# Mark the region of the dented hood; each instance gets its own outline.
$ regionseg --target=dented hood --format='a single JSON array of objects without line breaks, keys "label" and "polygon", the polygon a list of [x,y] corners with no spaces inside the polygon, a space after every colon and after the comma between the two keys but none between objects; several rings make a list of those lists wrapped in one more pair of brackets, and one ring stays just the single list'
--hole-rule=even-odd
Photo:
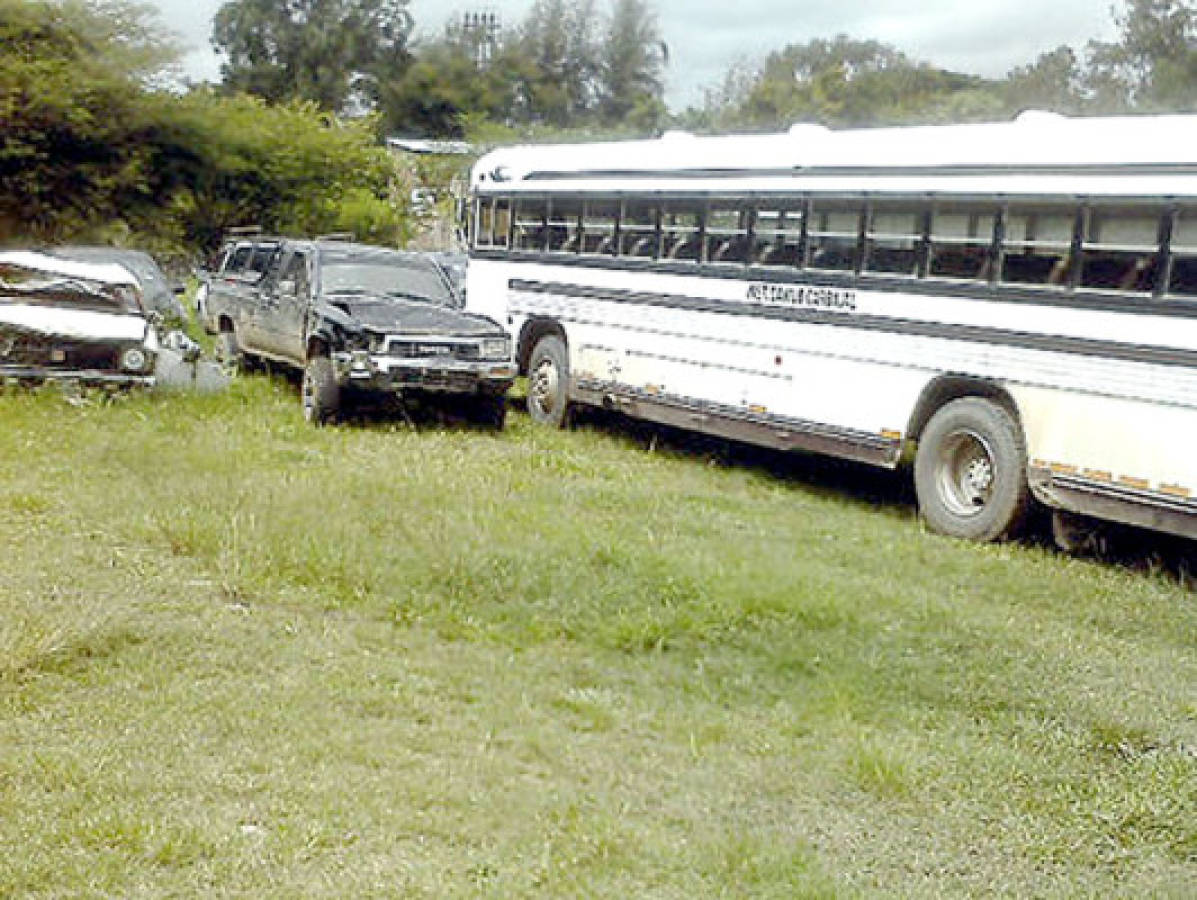
[{"label": "dented hood", "polygon": [[338,301],[334,305],[348,311],[349,315],[365,329],[385,333],[420,333],[471,336],[503,333],[501,328],[489,319],[435,303],[397,298],[378,299],[363,297],[353,297]]},{"label": "dented hood", "polygon": [[75,309],[37,304],[25,304],[0,301],[0,332],[13,330],[90,341],[143,341],[146,337],[147,321],[139,315],[101,312],[85,309]]},{"label": "dented hood", "polygon": [[98,285],[122,285],[137,288],[138,282],[124,266],[113,263],[92,263],[58,258],[34,251],[0,251],[0,268],[21,269],[48,276],[92,282]]},{"label": "dented hood", "polygon": [[98,264],[59,259],[41,253],[26,251],[0,252],[0,331],[50,335],[89,341],[141,341],[146,339],[148,324],[137,303],[137,281],[123,266],[112,264]]}]

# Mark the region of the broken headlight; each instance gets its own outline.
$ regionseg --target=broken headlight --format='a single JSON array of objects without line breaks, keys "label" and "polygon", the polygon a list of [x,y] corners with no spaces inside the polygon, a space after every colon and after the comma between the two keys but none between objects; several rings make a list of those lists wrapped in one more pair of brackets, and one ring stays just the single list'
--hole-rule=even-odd
[{"label": "broken headlight", "polygon": [[481,343],[481,355],[484,360],[506,360],[510,358],[511,354],[511,346],[510,339],[506,337],[484,339]]},{"label": "broken headlight", "polygon": [[135,346],[125,349],[120,355],[119,360],[120,368],[125,371],[138,373],[146,371],[151,363],[151,356],[144,348]]},{"label": "broken headlight", "polygon": [[342,349],[349,351],[365,351],[371,349],[369,336],[365,332],[359,331],[351,331],[340,327],[335,334]]}]

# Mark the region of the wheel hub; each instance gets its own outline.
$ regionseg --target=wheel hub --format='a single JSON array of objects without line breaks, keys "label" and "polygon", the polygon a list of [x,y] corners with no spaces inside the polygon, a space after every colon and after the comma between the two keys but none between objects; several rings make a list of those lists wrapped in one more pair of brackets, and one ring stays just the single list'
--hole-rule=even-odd
[{"label": "wheel hub", "polygon": [[995,477],[993,454],[985,439],[973,431],[962,431],[952,435],[943,442],[939,464],[939,492],[944,503],[956,514],[962,516],[976,515],[984,509],[991,499]]},{"label": "wheel hub", "polygon": [[310,421],[313,417],[315,405],[315,387],[310,373],[304,372],[301,383],[301,400],[304,419]]},{"label": "wheel hub", "polygon": [[553,409],[556,403],[559,389],[559,376],[556,368],[550,360],[543,360],[533,373],[530,383],[530,397],[540,410],[547,413]]}]

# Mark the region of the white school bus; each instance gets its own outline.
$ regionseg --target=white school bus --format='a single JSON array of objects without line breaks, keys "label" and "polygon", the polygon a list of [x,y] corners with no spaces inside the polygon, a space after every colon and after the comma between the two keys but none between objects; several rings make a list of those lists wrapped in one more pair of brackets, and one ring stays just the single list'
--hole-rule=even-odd
[{"label": "white school bus", "polygon": [[980,540],[1001,539],[1017,528],[1032,498],[1057,511],[1098,517],[1194,538],[1197,529],[1197,116],[1074,119],[1028,112],[1010,123],[836,131],[800,125],[780,135],[699,137],[673,132],[657,140],[496,149],[473,169],[469,306],[509,326],[528,386],[528,411],[537,422],[560,426],[577,403],[604,406],[636,417],[775,448],[800,449],[892,467],[915,445],[913,475],[921,514],[939,532]]}]

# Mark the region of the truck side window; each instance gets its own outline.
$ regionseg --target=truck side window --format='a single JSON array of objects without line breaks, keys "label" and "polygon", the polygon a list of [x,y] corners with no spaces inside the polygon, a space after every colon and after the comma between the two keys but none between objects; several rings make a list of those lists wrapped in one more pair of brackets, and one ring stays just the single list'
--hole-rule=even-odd
[{"label": "truck side window", "polygon": [[294,253],[289,259],[279,279],[279,295],[307,298],[309,292],[309,281],[306,254]]}]

